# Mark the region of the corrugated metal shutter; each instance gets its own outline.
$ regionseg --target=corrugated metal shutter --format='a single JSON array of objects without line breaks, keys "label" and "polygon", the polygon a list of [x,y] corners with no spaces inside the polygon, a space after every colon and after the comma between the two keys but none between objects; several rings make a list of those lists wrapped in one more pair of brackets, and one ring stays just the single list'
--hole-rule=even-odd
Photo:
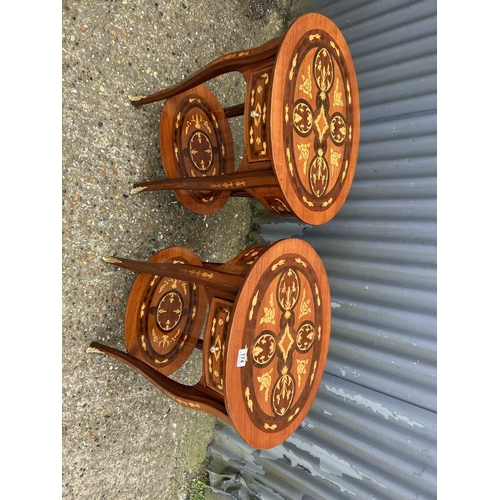
[{"label": "corrugated metal shutter", "polygon": [[436,117],[436,1],[375,1],[347,0],[334,2],[319,1],[309,10],[320,12],[329,17],[339,26],[349,44],[357,72],[361,105],[361,142],[356,175],[347,201],[337,216],[325,225],[314,227],[276,221],[262,226],[261,234],[269,243],[288,236],[299,236],[313,245],[322,258],[329,274],[332,300],[332,331],[328,362],[319,393],[311,410],[299,430],[281,446],[267,451],[251,450],[228,425],[221,428],[211,449],[212,461],[210,467],[213,485],[237,498],[288,499],[427,499],[436,498]]}]

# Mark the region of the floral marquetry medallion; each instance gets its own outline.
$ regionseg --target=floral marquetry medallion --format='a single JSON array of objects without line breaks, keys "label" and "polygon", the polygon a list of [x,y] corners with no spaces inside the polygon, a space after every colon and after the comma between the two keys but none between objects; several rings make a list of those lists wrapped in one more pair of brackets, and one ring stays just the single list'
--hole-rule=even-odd
[{"label": "floral marquetry medallion", "polygon": [[[217,175],[223,175],[234,172],[234,152],[231,131],[225,115],[216,97],[203,86],[199,86],[191,91],[179,95],[167,101],[164,108],[160,125],[160,144],[164,169],[168,178],[202,177]],[[220,208],[227,201],[228,193],[209,191],[176,191],[176,195],[180,196],[184,201],[193,203],[200,208],[203,214],[212,213]]]},{"label": "floral marquetry medallion", "polygon": [[[238,340],[238,351],[245,354],[245,360],[239,359],[239,366],[232,371],[237,380],[247,419],[257,428],[271,435],[291,433],[297,427],[312,403],[325,363],[330,333],[330,305],[328,285],[323,266],[316,255],[308,256],[298,250],[308,244],[293,240],[298,252],[290,253],[280,253],[275,245],[261,257],[252,272],[259,276],[258,281],[246,290],[245,308],[241,307],[241,297],[233,320],[244,324],[244,332]],[[237,349],[232,337],[230,348]],[[228,358],[229,366],[233,362]]]},{"label": "floral marquetry medallion", "polygon": [[[295,258],[285,256],[271,264],[255,294],[248,309],[249,328],[254,327],[257,335],[255,340],[248,339],[251,357],[252,369],[242,372],[244,380],[245,389],[252,404],[248,407],[250,413],[260,420],[263,426],[272,430],[284,426],[294,418],[296,409],[300,410],[301,403],[307,396],[307,388],[314,382],[315,371],[314,362],[310,364],[308,350],[313,349],[316,340],[316,350],[321,349],[322,324],[317,324],[317,318],[321,318],[322,308],[318,290],[314,288],[315,278],[314,272],[304,260],[298,263]],[[275,417],[283,417],[287,413],[289,420],[277,422]]]},{"label": "floral marquetry medallion", "polygon": [[[165,374],[170,374],[186,361],[196,344],[205,314],[207,301],[205,291],[194,283],[172,278],[139,274],[133,286],[127,307],[125,337],[128,352]],[[156,262],[180,264],[197,264],[198,258],[185,250],[174,247],[156,254],[149,262]]]},{"label": "floral marquetry medallion", "polygon": [[329,219],[338,212],[348,194],[356,165],[359,140],[359,101],[356,77],[351,57],[343,36],[331,22],[323,20],[316,28],[305,30],[299,25],[292,26],[286,36],[277,59],[275,77],[276,81],[272,112],[273,132],[283,147],[273,149],[274,164],[284,164],[278,175],[285,188],[286,199],[294,212],[305,213],[312,223],[320,223]]},{"label": "floral marquetry medallion", "polygon": [[283,137],[287,154],[290,158],[288,165],[290,175],[295,179],[294,187],[300,195],[302,202],[310,207],[325,208],[332,202],[342,188],[349,166],[349,158],[352,146],[353,121],[352,98],[347,69],[337,46],[332,38],[325,32],[315,30],[304,35],[297,45],[296,53],[290,63],[289,84],[285,89],[285,105],[283,110],[285,123]]}]

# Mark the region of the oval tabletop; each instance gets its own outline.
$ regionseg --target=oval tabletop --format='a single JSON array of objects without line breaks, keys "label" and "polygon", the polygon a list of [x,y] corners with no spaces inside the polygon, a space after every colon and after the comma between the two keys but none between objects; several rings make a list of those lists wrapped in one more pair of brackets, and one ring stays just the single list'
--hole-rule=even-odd
[{"label": "oval tabletop", "polygon": [[[166,176],[170,179],[192,177],[201,177],[233,173],[235,168],[233,140],[229,123],[222,107],[215,95],[202,85],[168,99],[165,104],[160,123],[160,147],[163,166]],[[223,207],[229,196],[229,191],[203,191],[173,190],[182,203],[196,213],[203,215],[211,215]]]},{"label": "oval tabletop", "polygon": [[[187,281],[143,273],[139,273],[130,292],[125,315],[125,342],[128,353],[150,365],[165,375],[170,375],[185,363],[195,347],[205,319],[207,304],[207,297],[204,288]],[[161,263],[188,264],[202,266],[201,262],[194,253],[184,247],[171,247],[154,254],[148,262]]]},{"label": "oval tabletop", "polygon": [[228,413],[237,431],[250,446],[259,449],[268,449],[280,444],[295,431],[310,409],[318,389],[327,358],[330,334],[331,310],[329,285],[325,269],[317,253],[307,242],[296,239],[286,239],[273,244],[259,256],[246,278],[237,298],[230,328],[231,333],[228,343],[225,378],[225,400]]},{"label": "oval tabletop", "polygon": [[353,180],[359,147],[360,124],[358,87],[354,66],[347,43],[337,26],[325,16],[315,13],[310,13],[300,17],[291,25],[284,37],[277,55],[272,86],[270,122],[271,126],[273,167],[287,202],[298,218],[307,223],[321,224],[333,218],[343,205]]}]

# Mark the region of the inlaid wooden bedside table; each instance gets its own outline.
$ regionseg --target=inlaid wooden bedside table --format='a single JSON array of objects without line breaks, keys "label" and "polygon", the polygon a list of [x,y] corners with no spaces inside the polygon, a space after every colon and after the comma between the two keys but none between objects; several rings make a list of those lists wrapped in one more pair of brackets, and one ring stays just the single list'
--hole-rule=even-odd
[{"label": "inlaid wooden bedside table", "polygon": [[[354,66],[347,43],[337,26],[323,14],[311,13],[299,17],[284,34],[257,48],[230,53],[217,59],[174,86],[145,97],[130,97],[135,106],[167,99],[161,121],[160,131],[163,163],[167,180],[135,183],[132,192],[173,189],[183,204],[197,213],[206,214],[214,213],[232,196],[254,196],[272,213],[294,217],[313,225],[325,223],[337,214],[347,197],[355,172],[359,145],[360,121],[358,88]],[[201,83],[230,71],[239,71],[247,81],[246,102],[223,110],[216,98]],[[245,156],[235,173],[232,136],[226,119],[244,114]]]},{"label": "inlaid wooden bedside table", "polygon": [[[139,272],[128,299],[125,323],[125,342],[128,353],[94,342],[92,347],[124,362],[147,378],[165,394],[184,406],[212,414],[234,427],[243,439],[253,448],[266,449],[279,445],[296,430],[310,409],[320,384],[327,357],[330,337],[331,311],[329,284],[325,269],[318,255],[307,242],[297,239],[285,239],[268,246],[252,246],[225,264],[201,263],[193,253],[183,247],[174,247],[159,251],[148,263],[113,257],[104,258],[109,263]],[[203,375],[195,386],[186,386],[169,378],[188,358],[195,347],[202,350]],[[203,340],[199,338],[205,318],[206,324]]]}]

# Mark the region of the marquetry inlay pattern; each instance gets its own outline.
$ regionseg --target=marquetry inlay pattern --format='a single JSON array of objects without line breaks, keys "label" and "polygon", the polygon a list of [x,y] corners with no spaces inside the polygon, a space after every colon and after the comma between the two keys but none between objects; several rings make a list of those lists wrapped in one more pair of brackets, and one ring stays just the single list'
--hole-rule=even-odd
[{"label": "marquetry inlay pattern", "polygon": [[322,304],[318,287],[318,278],[314,269],[308,261],[293,254],[287,254],[275,259],[262,274],[261,280],[255,287],[247,312],[245,334],[242,344],[248,346],[247,365],[241,369],[241,384],[244,389],[247,413],[254,425],[268,432],[276,432],[281,431],[291,424],[309,396],[309,391],[316,375],[317,361],[324,346],[321,341],[322,335],[321,327],[323,314],[329,314],[329,304]]},{"label": "marquetry inlay pattern", "polygon": [[[188,95],[179,104],[175,114],[175,124],[173,144],[177,169],[180,177],[192,177],[227,173],[227,160],[224,139],[220,130],[218,121],[208,102],[199,95]],[[210,192],[199,195],[199,201],[206,204],[211,202],[216,193]]]},{"label": "marquetry inlay pattern", "polygon": [[198,298],[198,288],[195,284],[170,278],[165,278],[153,276],[150,285],[144,292],[138,321],[137,338],[143,351],[144,356],[156,365],[162,365],[170,363],[182,352],[190,333],[196,312],[196,305]]},{"label": "marquetry inlay pattern", "polygon": [[[127,349],[158,370],[169,373],[171,366],[181,365],[189,356],[199,335],[200,317],[205,315],[206,307],[205,292],[196,284],[189,281],[154,275],[140,274],[134,284],[134,293],[136,289],[138,296],[133,295],[135,305],[129,304],[127,314],[132,317],[129,329],[126,334]],[[184,257],[176,256],[174,250],[170,250],[169,258],[161,261],[179,265],[191,263]]]},{"label": "marquetry inlay pattern", "polygon": [[236,257],[232,259],[225,265],[225,269],[236,274],[243,275],[247,273],[252,266],[267,249],[267,245],[254,245],[250,247],[239,253]]},{"label": "marquetry inlay pattern", "polygon": [[[200,178],[226,174],[234,172],[234,150],[230,128],[226,117],[217,99],[209,90],[202,86],[198,87],[166,101],[160,124],[160,142],[163,166],[168,179],[184,178]],[[203,214],[214,213],[222,207],[229,194],[211,190],[207,185],[207,189],[178,191],[176,193],[183,203],[192,204]]]},{"label": "marquetry inlay pattern", "polygon": [[177,292],[177,290],[171,289],[161,297],[156,307],[156,321],[159,328],[164,332],[170,332],[178,325],[182,317],[183,307],[183,300],[182,295]]},{"label": "marquetry inlay pattern", "polygon": [[228,336],[229,332],[228,326],[232,315],[232,303],[219,299],[214,299],[211,305],[206,328],[204,343],[206,344],[205,349],[205,377],[207,385],[217,392],[223,394],[224,388],[225,362]]},{"label": "marquetry inlay pattern", "polygon": [[283,215],[288,216],[293,214],[293,212],[285,201],[281,197],[273,196],[268,197],[264,197],[264,200],[268,207],[274,212],[279,215]]},{"label": "marquetry inlay pattern", "polygon": [[350,87],[348,66],[341,51],[331,35],[321,30],[317,29],[308,31],[298,41],[289,64],[288,82],[284,89],[284,117],[283,140],[286,152],[289,178],[298,199],[310,210],[323,211],[329,208],[342,190],[349,167],[349,160],[353,144],[353,100]]},{"label": "marquetry inlay pattern", "polygon": [[247,104],[250,110],[247,116],[247,129],[248,159],[251,161],[260,161],[269,159],[270,155],[270,139],[268,135],[269,125],[269,105],[268,101],[271,84],[271,67],[251,74],[250,80],[248,100]]}]

